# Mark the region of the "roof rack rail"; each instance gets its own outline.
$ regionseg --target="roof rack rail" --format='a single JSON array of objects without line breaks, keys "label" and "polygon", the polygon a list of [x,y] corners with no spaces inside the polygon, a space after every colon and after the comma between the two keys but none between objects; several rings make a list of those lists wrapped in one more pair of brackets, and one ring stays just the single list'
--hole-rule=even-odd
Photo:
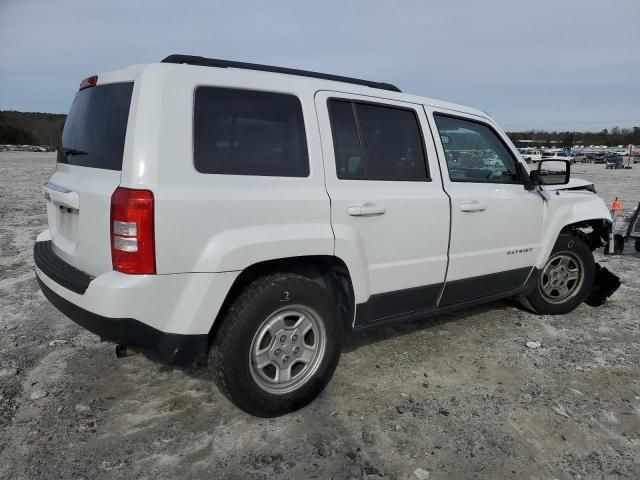
[{"label": "roof rack rail", "polygon": [[377,82],[310,71],[258,64],[232,61],[208,58],[197,56],[174,54],[162,59],[162,63],[186,64],[211,67],[226,68],[233,68],[262,71],[315,78],[367,86],[369,87],[397,92],[402,92],[399,88],[389,83]]}]

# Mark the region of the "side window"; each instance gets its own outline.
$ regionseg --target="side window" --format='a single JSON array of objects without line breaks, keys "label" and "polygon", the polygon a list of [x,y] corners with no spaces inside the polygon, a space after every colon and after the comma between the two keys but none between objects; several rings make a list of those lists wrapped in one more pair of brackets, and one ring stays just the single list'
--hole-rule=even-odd
[{"label": "side window", "polygon": [[517,161],[497,134],[488,126],[482,123],[435,113],[435,120],[445,152],[450,179],[454,182],[495,183],[520,183],[520,174],[517,165]]},{"label": "side window", "polygon": [[286,94],[214,87],[198,87],[195,92],[194,105],[194,165],[199,172],[213,174],[307,177],[309,173],[309,165],[305,131],[300,101],[296,96]]},{"label": "side window", "polygon": [[365,178],[364,169],[364,160],[354,114],[353,109],[353,104],[349,102],[331,100],[329,103],[329,108],[334,145],[337,176],[342,179],[361,179]]},{"label": "side window", "polygon": [[416,115],[413,110],[374,104],[331,99],[328,103],[336,161],[337,178],[344,179],[402,181],[423,181],[428,180],[425,155],[422,136]]}]

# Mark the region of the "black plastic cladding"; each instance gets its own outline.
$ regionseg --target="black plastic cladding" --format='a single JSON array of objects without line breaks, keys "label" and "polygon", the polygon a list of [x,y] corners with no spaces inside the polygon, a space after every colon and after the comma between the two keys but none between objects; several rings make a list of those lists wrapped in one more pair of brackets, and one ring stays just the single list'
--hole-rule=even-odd
[{"label": "black plastic cladding", "polygon": [[175,54],[169,56],[162,60],[162,63],[184,64],[202,66],[222,68],[234,68],[261,71],[315,78],[353,84],[361,85],[379,89],[397,92],[402,92],[399,88],[389,83],[377,82],[329,74],[303,70],[266,65],[249,63],[215,59],[197,56]]}]

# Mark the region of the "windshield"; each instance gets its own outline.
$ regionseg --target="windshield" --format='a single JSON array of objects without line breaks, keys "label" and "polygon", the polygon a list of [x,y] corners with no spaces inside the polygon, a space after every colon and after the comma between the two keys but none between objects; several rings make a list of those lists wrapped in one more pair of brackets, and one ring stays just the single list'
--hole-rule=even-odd
[{"label": "windshield", "polygon": [[123,152],[133,85],[133,82],[109,84],[87,88],[78,92],[74,100],[64,126],[62,138],[62,144],[58,151],[58,162],[73,165],[114,170],[122,170]]}]

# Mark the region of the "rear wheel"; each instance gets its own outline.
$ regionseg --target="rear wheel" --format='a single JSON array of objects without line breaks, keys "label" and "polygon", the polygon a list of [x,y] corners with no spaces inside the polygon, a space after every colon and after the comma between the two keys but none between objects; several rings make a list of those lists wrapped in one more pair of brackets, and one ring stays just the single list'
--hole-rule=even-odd
[{"label": "rear wheel", "polygon": [[540,274],[535,288],[524,300],[524,304],[536,313],[556,315],[570,312],[583,302],[591,290],[595,276],[595,264],[592,253],[586,243],[576,236],[561,234],[558,239],[550,256]]},{"label": "rear wheel", "polygon": [[333,297],[327,290],[311,280],[295,274],[279,274],[259,279],[251,283],[235,300],[222,321],[210,351],[209,368],[221,390],[229,399],[246,412],[263,417],[272,417],[293,411],[307,404],[319,394],[329,381],[339,360],[342,340],[342,329]]}]

